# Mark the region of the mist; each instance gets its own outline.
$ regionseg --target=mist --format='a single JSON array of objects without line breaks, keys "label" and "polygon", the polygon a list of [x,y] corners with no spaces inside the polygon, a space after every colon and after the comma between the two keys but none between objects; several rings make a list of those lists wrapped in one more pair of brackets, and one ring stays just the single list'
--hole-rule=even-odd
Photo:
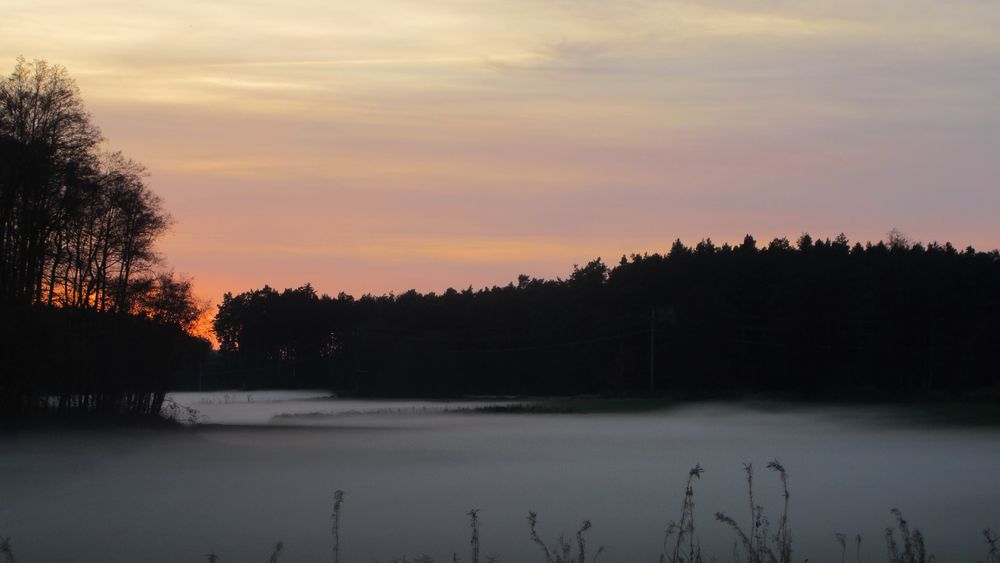
[{"label": "mist", "polygon": [[585,518],[594,522],[588,538],[592,550],[605,545],[601,561],[656,561],[667,524],[679,519],[687,471],[699,462],[706,471],[694,485],[696,531],[706,557],[730,558],[736,536],[712,516],[720,510],[745,525],[749,520],[743,463],[755,464],[755,498],[773,524],[781,511],[780,483],[764,465],[776,457],[789,469],[791,498],[789,517],[795,560],[840,561],[833,533],[861,534],[863,561],[884,559],[884,529],[895,525],[890,509],[896,508],[927,537],[928,551],[944,561],[975,561],[986,554],[981,529],[998,525],[996,473],[1000,466],[997,428],[950,425],[919,417],[910,408],[881,406],[815,407],[744,403],[697,403],[648,411],[601,414],[494,414],[467,410],[489,402],[366,401],[333,399],[311,392],[174,393],[175,402],[198,410],[199,424],[180,430],[7,431],[0,438],[0,528],[15,539],[17,556],[25,561],[152,562],[197,561],[214,552],[223,561],[264,561],[276,541],[284,542],[283,561],[323,561],[331,559],[333,492],[346,491],[340,532],[342,561],[381,561],[427,554],[439,561],[469,557],[468,510],[480,509],[482,554],[504,561],[543,561],[543,555],[528,538],[527,511],[538,512],[540,534],[547,543],[574,533]]}]

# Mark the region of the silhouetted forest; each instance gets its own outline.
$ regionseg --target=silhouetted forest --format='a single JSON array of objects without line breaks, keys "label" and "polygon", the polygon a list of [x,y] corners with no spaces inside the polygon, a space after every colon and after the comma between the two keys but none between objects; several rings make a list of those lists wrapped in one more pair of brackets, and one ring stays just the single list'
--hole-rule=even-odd
[{"label": "silhouetted forest", "polygon": [[803,234],[794,245],[782,238],[761,247],[749,234],[742,244],[717,246],[707,239],[690,248],[677,240],[666,254],[632,255],[611,268],[599,259],[574,269],[567,279],[546,280],[520,276],[516,283],[484,289],[360,297],[318,295],[310,285],[279,291],[268,287],[236,295],[226,294],[214,322],[223,358],[213,377],[221,385],[328,385],[337,390],[365,395],[554,394],[599,393],[626,395],[650,392],[687,396],[714,396],[767,392],[819,398],[907,398],[995,393],[1000,382],[996,354],[1000,346],[1000,253],[956,249],[950,244],[913,244],[895,230],[885,242],[852,245],[845,236],[820,241]]},{"label": "silhouetted forest", "polygon": [[0,418],[55,413],[158,414],[171,375],[185,365],[193,365],[208,349],[208,342],[187,334],[203,309],[193,297],[190,281],[159,270],[160,261],[152,245],[170,224],[158,197],[144,184],[145,169],[119,152],[102,151],[102,137],[84,107],[78,90],[64,68],[41,61],[28,62],[20,58],[12,74],[0,80],[0,343]]}]

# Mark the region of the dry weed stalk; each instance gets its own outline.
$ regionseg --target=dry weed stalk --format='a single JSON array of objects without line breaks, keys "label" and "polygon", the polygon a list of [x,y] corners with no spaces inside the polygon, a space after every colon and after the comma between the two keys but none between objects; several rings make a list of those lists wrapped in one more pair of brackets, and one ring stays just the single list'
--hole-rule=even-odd
[{"label": "dry weed stalk", "polygon": [[479,530],[478,509],[472,509],[466,514],[470,517],[471,537],[470,541],[471,551],[471,563],[479,563],[479,553],[480,549]]},{"label": "dry weed stalk", "polygon": [[[577,541],[577,553],[575,558],[572,554],[572,547],[560,534],[551,550],[539,536],[537,532],[537,514],[530,510],[528,517],[530,537],[533,542],[541,548],[546,559],[546,563],[586,563],[586,541],[584,535],[593,526],[589,520],[585,520],[575,534]],[[596,561],[597,557],[604,551],[603,545],[597,550],[592,561]]]},{"label": "dry weed stalk", "polygon": [[338,489],[334,493],[334,507],[332,516],[333,524],[332,522],[333,549],[333,563],[339,563],[340,559],[340,534],[339,536],[342,507],[344,496],[344,491]]},{"label": "dry weed stalk", "polygon": [[5,563],[16,563],[9,537],[0,537],[0,552],[4,557]]},{"label": "dry weed stalk", "polygon": [[[847,539],[847,535],[837,532],[839,533],[835,533],[835,540],[841,547],[841,563],[845,563],[846,559]],[[856,563],[861,563],[861,558],[860,551],[862,539],[862,535],[857,534],[854,539],[856,550]]]},{"label": "dry weed stalk", "polygon": [[887,527],[885,531],[889,561],[891,563],[931,563],[935,560],[933,556],[927,557],[923,535],[918,529],[910,529],[907,521],[902,516],[900,510],[893,508],[891,512],[896,519],[902,545],[898,544],[895,538],[895,530]]},{"label": "dry weed stalk", "polygon": [[990,528],[983,529],[983,532],[988,548],[987,558],[985,563],[1000,563],[1000,544],[1000,538],[994,535]]},{"label": "dry weed stalk", "polygon": [[778,530],[774,535],[770,535],[770,523],[764,514],[762,506],[756,504],[753,491],[753,467],[751,463],[744,464],[748,488],[748,496],[751,514],[751,525],[749,534],[732,518],[720,512],[716,513],[716,519],[732,528],[737,533],[737,541],[734,547],[734,562],[739,563],[792,563],[791,536],[788,525],[789,494],[788,485],[788,475],[783,465],[775,459],[768,463],[767,468],[778,473],[783,487],[783,510],[778,521]]},{"label": "dry weed stalk", "polygon": [[283,548],[283,542],[280,541],[275,544],[273,548],[272,553],[269,559],[269,563],[279,563],[279,556]]},{"label": "dry weed stalk", "polygon": [[[660,563],[702,563],[700,544],[695,540],[694,510],[694,499],[693,482],[701,476],[704,471],[700,464],[696,464],[689,472],[686,484],[680,522],[670,522],[666,531],[663,544],[663,551],[660,558]],[[672,550],[667,548],[670,538],[676,533],[676,539]],[[687,559],[684,552],[685,541],[687,539]]]}]

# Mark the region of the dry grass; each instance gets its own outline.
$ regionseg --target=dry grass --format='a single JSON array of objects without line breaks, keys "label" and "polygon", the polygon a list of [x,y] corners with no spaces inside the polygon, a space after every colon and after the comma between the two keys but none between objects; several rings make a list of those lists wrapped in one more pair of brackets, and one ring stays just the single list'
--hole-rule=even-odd
[{"label": "dry grass", "polygon": [[[772,460],[766,467],[777,475],[782,486],[781,501],[782,508],[773,531],[763,508],[757,501],[754,490],[754,469],[751,463],[744,464],[750,522],[742,525],[737,519],[720,512],[715,513],[715,519],[736,533],[736,540],[732,556],[733,563],[792,563],[792,537],[789,524],[789,505],[788,472],[778,460]],[[665,531],[659,563],[704,563],[700,542],[695,534],[694,485],[705,471],[698,463],[688,472],[679,520],[669,522]],[[528,537],[540,550],[545,563],[596,563],[604,551],[603,545],[594,551],[588,562],[589,551],[586,535],[593,527],[590,520],[584,520],[574,534],[572,543],[560,534],[552,544],[546,543],[538,533],[538,514],[531,510],[528,514]],[[936,559],[927,552],[924,536],[904,519],[900,510],[893,508],[891,512],[896,526],[884,529],[888,563],[933,563]],[[331,532],[333,541],[332,552],[333,563],[341,563],[340,531],[345,493],[338,489],[334,494]],[[467,513],[470,529],[470,563],[481,563],[480,533],[481,529],[480,510],[472,509]],[[982,563],[1000,563],[1000,538],[989,528],[982,530],[986,545],[986,556]],[[16,563],[10,538],[0,536],[0,555],[3,563]],[[847,563],[848,537],[842,533],[834,533],[834,539],[840,550],[840,562]],[[404,556],[388,563],[434,563],[434,559],[426,554],[410,559]],[[272,548],[268,563],[278,563],[285,544],[279,541]],[[862,563],[861,551],[862,536],[857,534],[853,542],[855,563]],[[213,551],[205,556],[209,563],[219,563],[222,559]],[[453,553],[452,563],[461,563],[458,553]],[[498,563],[495,557],[486,557],[486,563]]]}]

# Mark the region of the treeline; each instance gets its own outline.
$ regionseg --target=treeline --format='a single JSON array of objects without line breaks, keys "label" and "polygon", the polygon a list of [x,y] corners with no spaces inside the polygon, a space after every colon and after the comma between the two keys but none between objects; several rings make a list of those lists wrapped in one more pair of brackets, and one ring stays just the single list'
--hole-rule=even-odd
[{"label": "treeline", "polygon": [[896,231],[884,242],[851,245],[845,236],[815,241],[806,233],[794,244],[778,238],[761,248],[749,234],[742,244],[717,246],[707,239],[690,248],[677,240],[666,254],[632,255],[611,268],[599,259],[574,269],[567,279],[545,280],[522,276],[508,286],[424,294],[412,290],[401,295],[320,297],[310,285],[278,291],[269,287],[223,298],[214,322],[228,374],[271,374],[270,384],[327,384],[339,391],[366,395],[557,394],[593,393],[636,394],[651,391],[681,395],[714,396],[753,393],[783,393],[806,397],[865,397],[904,398],[996,392],[1000,381],[995,352],[1000,348],[1000,253],[956,249],[950,244],[912,244]]},{"label": "treeline", "polygon": [[0,410],[6,418],[54,411],[144,415],[158,413],[169,375],[195,354],[207,350],[207,342],[187,335],[203,309],[193,297],[190,280],[176,278],[172,273],[162,271],[153,245],[171,223],[158,197],[144,184],[144,167],[119,153],[102,150],[102,137],[86,111],[76,85],[62,66],[19,58],[12,74],[0,80],[0,336],[4,351],[0,355]]}]

